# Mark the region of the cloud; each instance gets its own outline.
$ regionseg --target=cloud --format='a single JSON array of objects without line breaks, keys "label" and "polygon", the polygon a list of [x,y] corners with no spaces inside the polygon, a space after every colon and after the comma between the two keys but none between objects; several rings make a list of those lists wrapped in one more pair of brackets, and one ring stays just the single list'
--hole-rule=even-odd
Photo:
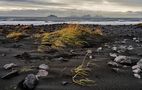
[{"label": "cloud", "polygon": [[64,15],[76,15],[89,13],[94,15],[97,11],[97,13],[100,12],[100,13],[106,15],[110,15],[108,14],[109,12],[111,16],[112,15],[115,13],[119,15],[120,12],[124,14],[127,14],[123,12],[131,11],[136,12],[141,12],[142,10],[142,0],[0,0],[0,15],[35,15],[42,15],[42,13],[45,15],[51,14]]},{"label": "cloud", "polygon": [[106,0],[109,2],[115,3],[120,5],[124,5],[132,7],[141,7],[142,9],[142,0]]},{"label": "cloud", "polygon": [[[45,9],[49,8],[53,9],[51,8],[62,9],[76,9],[80,10],[84,9],[83,10],[102,11],[130,11],[128,10],[133,11],[141,11],[142,9],[142,0],[0,0],[0,6],[1,8],[0,9],[4,9],[4,8],[1,7],[12,7],[10,8],[13,10],[12,8],[14,8],[14,10],[19,8],[24,9],[32,9],[33,6],[33,9]],[[8,8],[5,9],[5,10],[7,9],[8,11]]]}]

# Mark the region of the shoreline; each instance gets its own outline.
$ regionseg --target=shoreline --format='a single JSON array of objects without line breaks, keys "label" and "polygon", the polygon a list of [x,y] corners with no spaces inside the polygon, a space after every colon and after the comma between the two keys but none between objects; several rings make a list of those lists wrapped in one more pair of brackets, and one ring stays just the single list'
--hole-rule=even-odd
[{"label": "shoreline", "polygon": [[91,24],[92,25],[134,25],[142,23],[142,21],[74,21],[64,22],[60,22],[48,21],[50,22],[42,21],[0,21],[0,25],[20,25],[18,24],[23,25],[37,25],[35,26],[40,25],[46,25],[61,24],[82,24],[83,26],[83,24],[87,25]]}]

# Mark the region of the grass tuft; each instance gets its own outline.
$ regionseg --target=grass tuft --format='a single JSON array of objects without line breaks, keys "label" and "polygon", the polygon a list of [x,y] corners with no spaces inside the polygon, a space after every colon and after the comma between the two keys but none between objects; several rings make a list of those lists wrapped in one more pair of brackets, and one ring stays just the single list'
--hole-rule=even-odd
[{"label": "grass tuft", "polygon": [[81,86],[90,86],[95,85],[95,81],[93,80],[88,79],[87,77],[89,76],[89,72],[91,72],[91,69],[87,67],[87,63],[86,65],[87,62],[85,62],[86,58],[88,55],[89,54],[93,52],[89,51],[91,50],[87,51],[87,53],[84,58],[81,65],[80,65],[72,70],[73,75],[72,80],[75,84],[77,84]]},{"label": "grass tuft", "polygon": [[12,32],[10,33],[6,36],[9,40],[10,39],[16,41],[23,39],[25,36],[23,33],[19,32]]},{"label": "grass tuft", "polygon": [[69,25],[69,26],[60,30],[49,33],[44,33],[43,35],[43,39],[42,37],[41,42],[42,46],[43,44],[47,45],[45,44],[51,45],[51,47],[55,48],[59,48],[74,47],[81,47],[88,46],[93,42],[94,38],[98,37],[103,35],[103,34],[100,29],[96,29],[94,32],[92,29],[78,25]]}]

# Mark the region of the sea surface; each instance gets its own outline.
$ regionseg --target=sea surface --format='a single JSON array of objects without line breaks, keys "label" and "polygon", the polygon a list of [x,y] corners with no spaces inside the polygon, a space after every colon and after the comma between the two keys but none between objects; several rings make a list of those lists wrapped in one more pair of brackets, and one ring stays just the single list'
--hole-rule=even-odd
[{"label": "sea surface", "polygon": [[142,23],[142,21],[78,21],[80,22],[76,21],[62,22],[56,22],[48,21],[50,22],[42,21],[0,21],[0,25],[19,25],[17,24],[24,25],[32,25],[30,24],[37,25],[44,25],[57,24],[61,24],[65,23],[70,24],[90,24],[105,25],[133,25],[137,24]]}]

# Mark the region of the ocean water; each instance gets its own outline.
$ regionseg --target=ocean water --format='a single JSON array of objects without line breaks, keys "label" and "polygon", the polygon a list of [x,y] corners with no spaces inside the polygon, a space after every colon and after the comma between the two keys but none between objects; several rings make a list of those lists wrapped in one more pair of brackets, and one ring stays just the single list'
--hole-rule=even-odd
[{"label": "ocean water", "polygon": [[61,24],[65,23],[70,24],[90,24],[105,25],[132,25],[130,24],[134,25],[137,24],[142,23],[142,21],[122,21],[124,22],[120,21],[98,21],[100,22],[94,21],[84,21],[76,22],[78,21],[64,22],[55,22],[49,21],[51,22],[39,21],[0,21],[0,25],[19,25],[17,24],[25,25],[32,25],[30,24],[37,25],[42,25],[57,24]]}]

